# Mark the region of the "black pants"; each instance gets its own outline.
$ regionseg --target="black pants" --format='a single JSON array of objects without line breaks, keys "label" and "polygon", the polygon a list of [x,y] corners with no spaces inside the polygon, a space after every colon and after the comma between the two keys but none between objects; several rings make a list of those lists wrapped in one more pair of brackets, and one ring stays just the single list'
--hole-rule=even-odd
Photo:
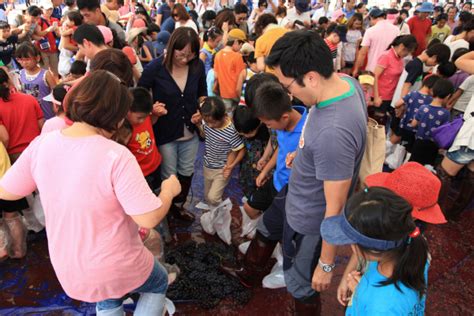
[{"label": "black pants", "polygon": [[410,161],[414,161],[419,163],[423,165],[429,164],[430,165],[434,165],[439,149],[437,144],[430,140],[426,140],[416,139],[413,146],[412,153],[411,158],[410,156]]},{"label": "black pants", "polygon": [[2,211],[8,213],[10,213],[22,211],[29,208],[29,205],[26,199],[27,198],[22,198],[22,199],[14,201],[12,201],[0,200],[0,218],[2,218]]}]

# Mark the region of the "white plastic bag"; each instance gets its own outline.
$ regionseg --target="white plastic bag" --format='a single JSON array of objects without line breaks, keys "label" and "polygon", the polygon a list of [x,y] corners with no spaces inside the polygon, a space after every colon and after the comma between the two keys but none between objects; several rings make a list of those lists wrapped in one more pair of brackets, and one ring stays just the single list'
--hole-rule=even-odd
[{"label": "white plastic bag", "polygon": [[244,237],[246,236],[251,239],[253,239],[256,233],[256,231],[258,219],[251,219],[246,213],[242,205],[240,208],[242,216],[242,232],[240,236],[240,237]]},{"label": "white plastic bag", "polygon": [[43,208],[41,204],[40,195],[36,194],[35,196],[31,195],[27,196],[26,198],[30,207],[29,209],[23,210],[24,220],[27,229],[36,232],[38,232],[45,228],[45,221]]},{"label": "white plastic bag", "polygon": [[405,147],[399,144],[397,144],[392,154],[387,157],[385,161],[385,162],[389,167],[390,168],[394,170],[398,168],[402,165],[403,162],[405,157],[406,151]]},{"label": "white plastic bag", "polygon": [[248,242],[245,242],[239,245],[238,248],[241,253],[244,254],[246,253],[250,244],[250,241],[246,241]]},{"label": "white plastic bag", "polygon": [[210,211],[202,215],[200,220],[203,228],[206,233],[214,235],[216,232],[219,238],[229,245],[231,244],[231,235],[230,226],[232,218],[230,212],[232,208],[232,204],[230,199],[226,199],[216,207],[211,209]]},{"label": "white plastic bag", "polygon": [[279,288],[286,287],[286,284],[284,279],[283,264],[283,257],[281,245],[282,244],[278,243],[273,253],[272,252],[272,257],[276,259],[277,261],[273,267],[271,271],[262,281],[262,286],[265,288],[275,289]]}]

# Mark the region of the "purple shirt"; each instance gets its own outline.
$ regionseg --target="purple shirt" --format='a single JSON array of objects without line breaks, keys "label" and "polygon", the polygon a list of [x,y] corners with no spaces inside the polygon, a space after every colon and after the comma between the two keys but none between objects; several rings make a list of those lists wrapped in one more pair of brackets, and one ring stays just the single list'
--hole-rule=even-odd
[{"label": "purple shirt", "polygon": [[415,116],[415,118],[418,122],[416,137],[416,139],[429,140],[433,141],[431,134],[438,127],[444,124],[449,121],[450,116],[450,112],[446,109],[439,106],[427,105],[422,105],[419,109]]},{"label": "purple shirt", "polygon": [[31,95],[36,98],[39,103],[44,115],[45,121],[55,116],[55,114],[51,102],[44,101],[43,98],[51,93],[51,88],[47,85],[45,77],[46,73],[46,69],[41,69],[37,76],[32,80],[28,80],[27,78],[25,69],[21,69],[20,74],[21,90],[26,94]]}]

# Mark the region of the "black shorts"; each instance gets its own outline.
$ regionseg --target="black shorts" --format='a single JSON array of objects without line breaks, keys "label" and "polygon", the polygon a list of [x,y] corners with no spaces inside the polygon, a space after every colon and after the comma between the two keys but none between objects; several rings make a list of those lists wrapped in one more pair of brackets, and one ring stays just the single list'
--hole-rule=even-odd
[{"label": "black shorts", "polygon": [[401,138],[401,145],[402,145],[406,148],[407,152],[411,153],[412,151],[415,140],[415,137],[416,133],[402,128],[399,129],[399,130]]},{"label": "black shorts", "polygon": [[1,211],[3,211],[9,213],[15,212],[22,211],[29,208],[29,205],[26,199],[27,198],[22,198],[22,199],[14,201],[12,201],[0,200],[0,218],[1,216]]},{"label": "black shorts", "polygon": [[247,202],[249,206],[255,209],[259,210],[263,212],[272,204],[274,198],[278,193],[274,187],[272,179],[270,179],[261,187],[255,189],[251,194]]},{"label": "black shorts", "polygon": [[410,161],[414,161],[419,163],[423,165],[434,165],[438,152],[439,148],[437,144],[430,140],[426,140],[416,139],[413,146],[412,153],[411,158],[410,156]]}]

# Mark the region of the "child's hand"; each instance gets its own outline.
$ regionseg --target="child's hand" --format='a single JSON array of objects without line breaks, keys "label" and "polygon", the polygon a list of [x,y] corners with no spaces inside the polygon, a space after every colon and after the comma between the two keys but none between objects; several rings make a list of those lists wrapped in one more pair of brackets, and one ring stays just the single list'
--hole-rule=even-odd
[{"label": "child's hand", "polygon": [[229,24],[228,22],[224,22],[222,25],[222,27],[221,27],[224,33],[228,32],[229,30]]},{"label": "child's hand", "polygon": [[256,185],[257,187],[261,187],[265,184],[268,179],[267,173],[263,171],[258,175],[258,177],[256,179]]},{"label": "child's hand", "polygon": [[293,168],[292,167],[293,161],[296,156],[296,152],[291,152],[287,154],[285,162],[286,163],[286,167],[289,169]]},{"label": "child's hand", "polygon": [[226,179],[230,177],[232,173],[233,167],[226,165],[225,165],[223,169],[223,175],[225,179]]},{"label": "child's hand", "polygon": [[268,159],[260,158],[262,159],[259,159],[256,165],[256,168],[258,171],[262,171],[265,166],[268,162]]},{"label": "child's hand", "polygon": [[376,107],[380,107],[383,101],[380,97],[375,97],[374,100],[374,106]]},{"label": "child's hand", "polygon": [[395,114],[397,118],[401,118],[403,116],[404,112],[404,106],[402,105],[398,107],[395,107]]},{"label": "child's hand", "polygon": [[346,307],[349,300],[350,295],[350,291],[348,285],[347,280],[348,279],[343,276],[341,279],[341,280],[337,289],[337,298],[340,304]]},{"label": "child's hand", "polygon": [[354,293],[356,288],[360,281],[361,277],[361,273],[358,271],[354,270],[348,274],[346,280],[348,289],[353,293]]},{"label": "child's hand", "polygon": [[74,30],[71,28],[66,27],[68,26],[63,25],[63,27],[61,29],[61,36],[68,36],[72,35]]},{"label": "child's hand", "polygon": [[167,110],[165,107],[167,106],[163,103],[157,102],[155,102],[153,106],[152,113],[154,115],[158,117],[160,117],[166,115],[167,115]]},{"label": "child's hand", "polygon": [[197,111],[191,118],[191,122],[196,125],[200,124],[202,120],[202,117],[199,111]]}]

